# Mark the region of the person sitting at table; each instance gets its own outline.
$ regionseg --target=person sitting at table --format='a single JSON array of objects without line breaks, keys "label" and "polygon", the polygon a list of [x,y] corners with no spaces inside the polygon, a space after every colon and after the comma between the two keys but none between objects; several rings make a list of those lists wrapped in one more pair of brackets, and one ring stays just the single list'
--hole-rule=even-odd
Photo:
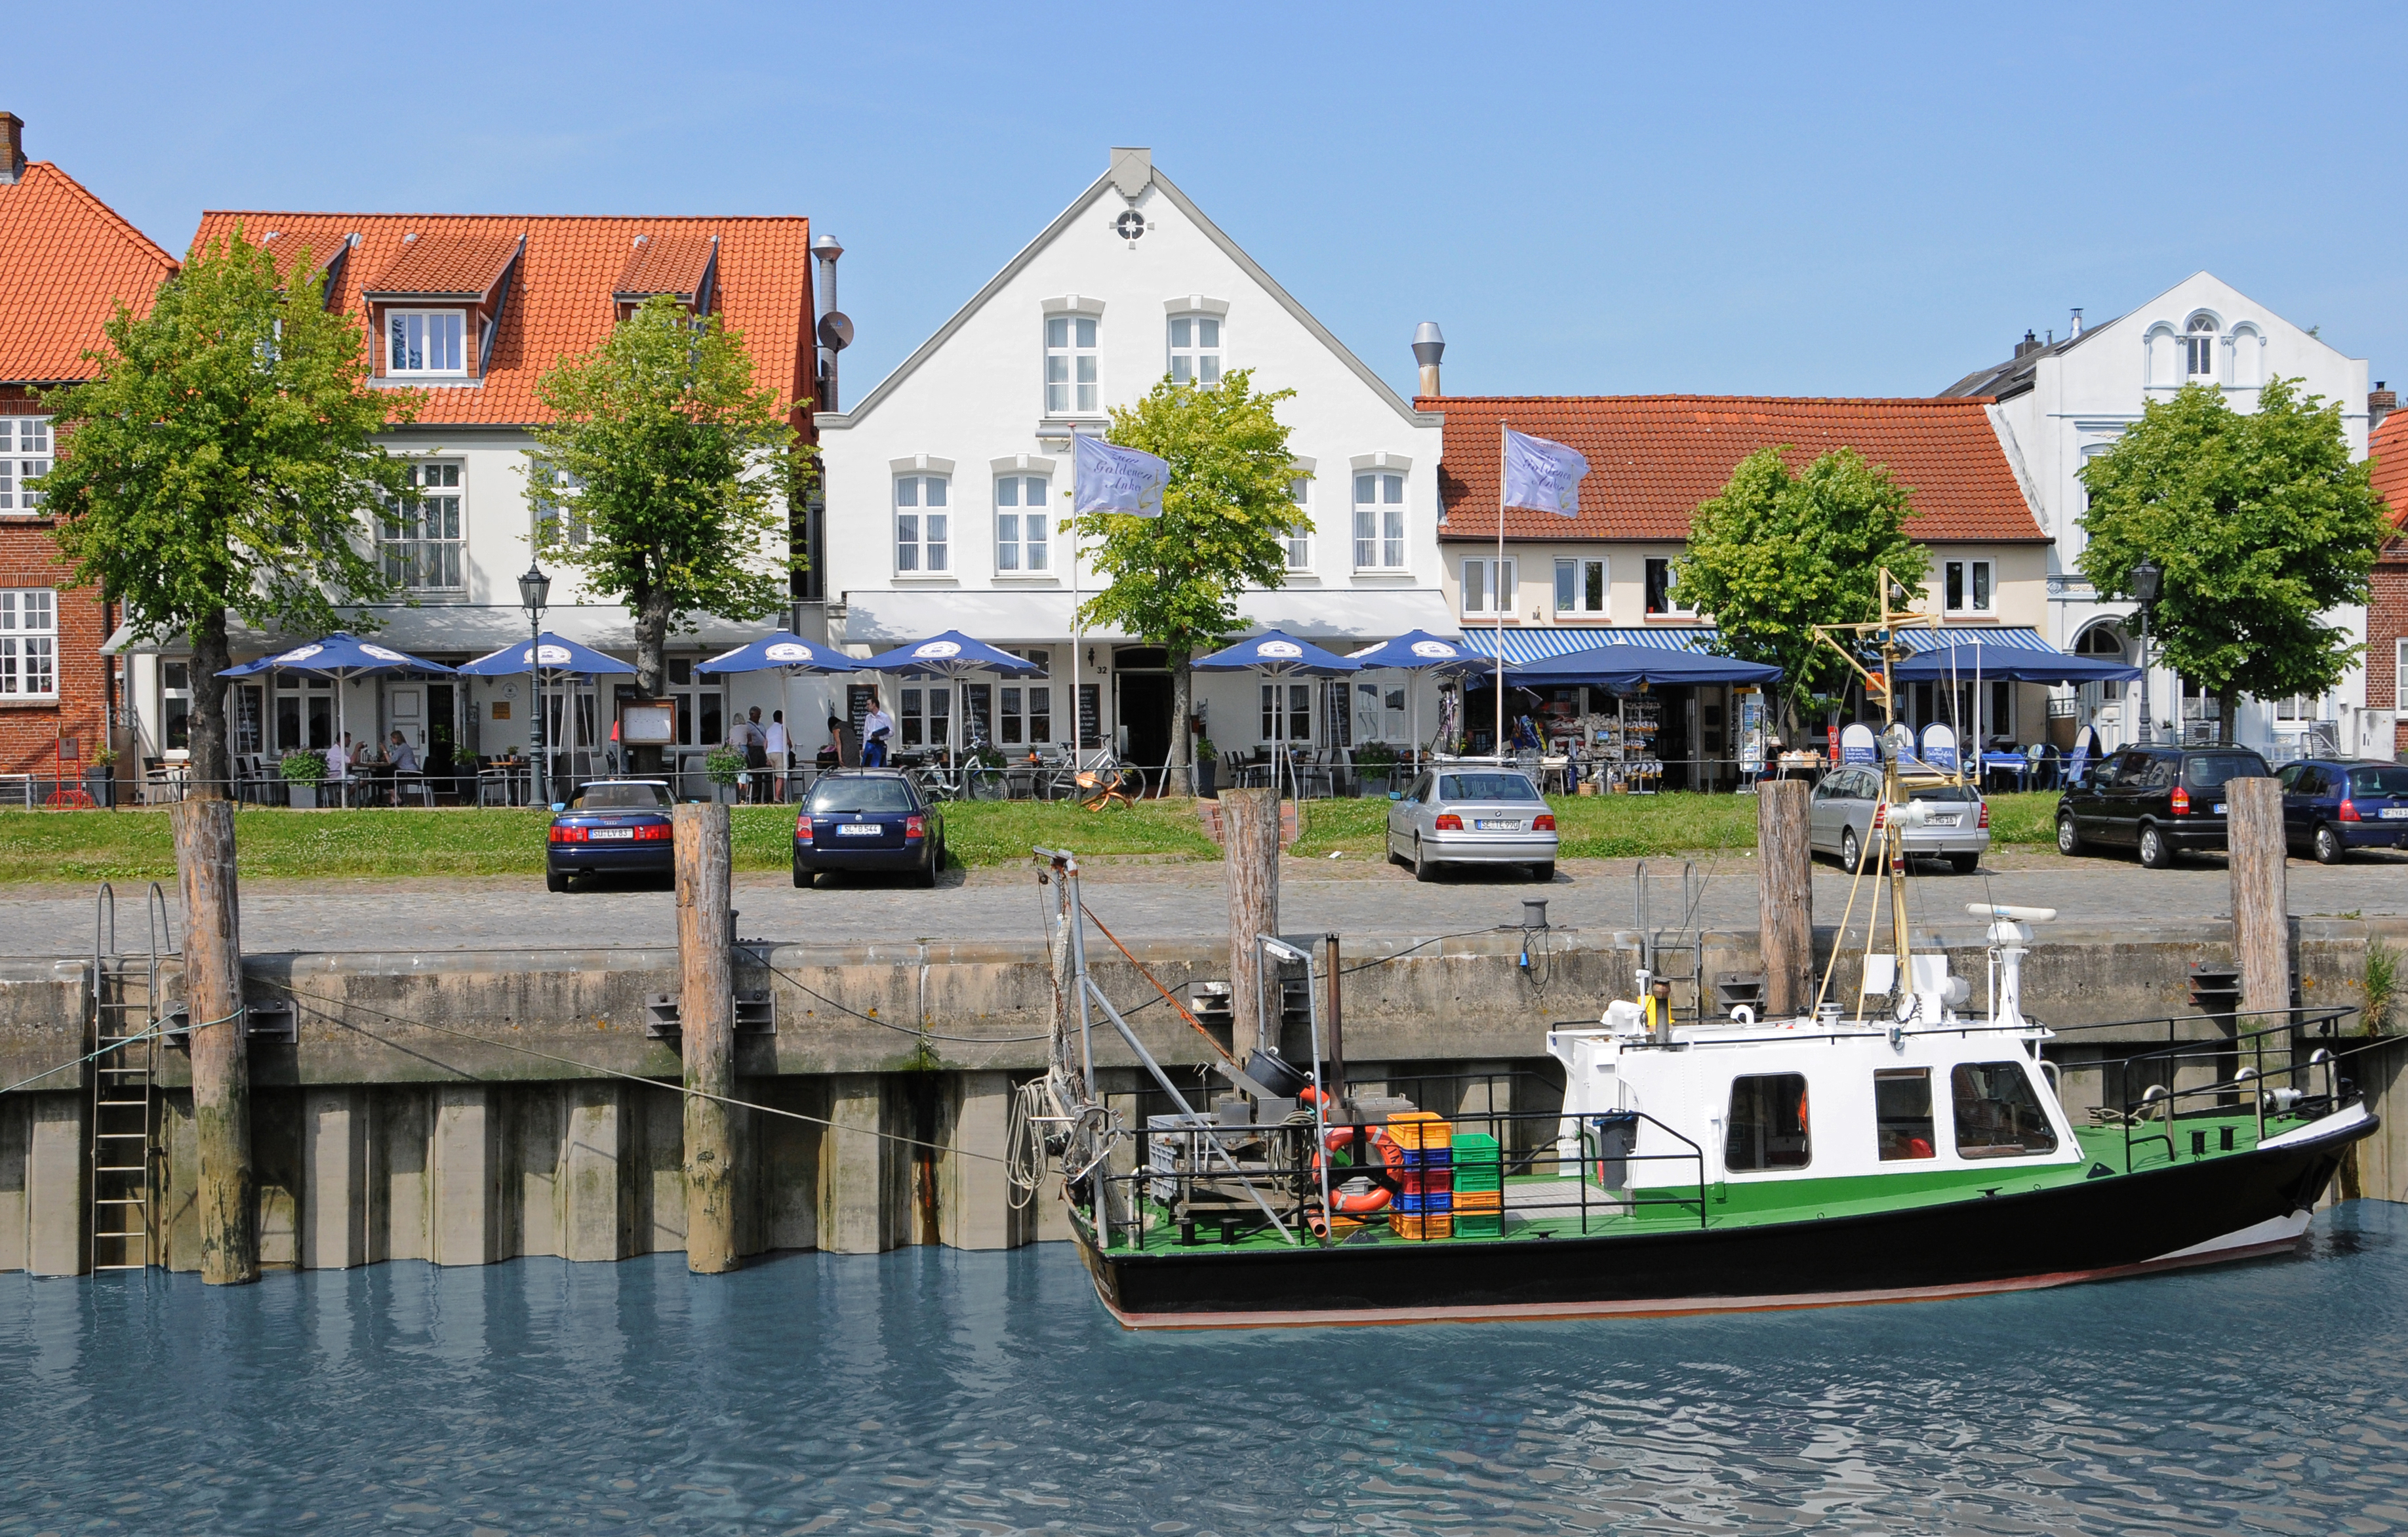
[{"label": "person sitting at table", "polygon": [[413,748],[408,741],[403,732],[397,729],[390,733],[388,760],[395,772],[417,772],[420,766]]}]

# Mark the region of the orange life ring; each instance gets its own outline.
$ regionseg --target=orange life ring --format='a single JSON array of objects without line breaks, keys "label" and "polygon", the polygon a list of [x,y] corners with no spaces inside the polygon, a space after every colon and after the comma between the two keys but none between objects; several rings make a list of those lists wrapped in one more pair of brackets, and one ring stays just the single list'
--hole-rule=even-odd
[{"label": "orange life ring", "polygon": [[[1333,1188],[1330,1194],[1330,1207],[1340,1214],[1361,1216],[1383,1211],[1393,1202],[1392,1191],[1376,1184],[1370,1190],[1354,1196]],[[1346,1127],[1327,1129],[1323,1139],[1323,1146],[1315,1151],[1311,1171],[1317,1183],[1324,1171],[1325,1152],[1333,1154],[1354,1142],[1361,1128]],[[1382,1163],[1392,1174],[1397,1171],[1401,1151],[1377,1128],[1369,1128],[1369,1136],[1381,1154]]]}]

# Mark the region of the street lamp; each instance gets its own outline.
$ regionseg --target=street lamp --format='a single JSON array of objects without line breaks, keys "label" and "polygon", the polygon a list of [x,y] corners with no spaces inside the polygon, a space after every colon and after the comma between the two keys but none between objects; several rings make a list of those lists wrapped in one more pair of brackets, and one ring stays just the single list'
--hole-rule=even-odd
[{"label": "street lamp", "polygon": [[2153,704],[2149,674],[2149,610],[2160,595],[2163,571],[2157,564],[2144,556],[2130,571],[2129,580],[2132,592],[2140,606],[2141,632],[2141,718],[2138,742],[2144,746],[2151,742]]},{"label": "street lamp", "polygon": [[523,607],[529,614],[531,630],[530,661],[531,700],[533,711],[530,740],[535,760],[533,786],[537,804],[549,804],[544,742],[543,702],[541,696],[539,642],[541,616],[548,605],[551,578],[532,561],[528,571],[517,579]]}]

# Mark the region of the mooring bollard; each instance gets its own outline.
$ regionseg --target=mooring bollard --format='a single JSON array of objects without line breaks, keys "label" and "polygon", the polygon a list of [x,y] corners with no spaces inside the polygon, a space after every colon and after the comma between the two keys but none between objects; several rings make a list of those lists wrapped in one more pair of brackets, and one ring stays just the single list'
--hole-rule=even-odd
[{"label": "mooring bollard", "polygon": [[[1226,790],[1221,797],[1225,844],[1225,867],[1228,899],[1233,1049],[1240,1062],[1267,1043],[1276,1046],[1279,1035],[1278,991],[1262,985],[1261,970],[1265,964],[1255,941],[1260,934],[1277,935],[1281,809],[1276,788]],[[1268,1021],[1262,1015],[1266,1005],[1272,1011]]]},{"label": "mooring bollard", "polygon": [[[2271,778],[2230,779],[2221,791],[2228,804],[2228,843],[2235,959],[2241,974],[2240,1034],[2277,1027],[2286,1022],[2293,1000],[2286,876],[2287,851],[2280,784]],[[2268,1073],[2288,1068],[2288,1047],[2270,1047],[2243,1064]]]},{"label": "mooring bollard", "polygon": [[683,1141],[689,1271],[717,1274],[737,1268],[737,1172],[734,1160],[733,1109],[724,1099],[733,1096],[734,1024],[730,818],[726,804],[676,806],[673,816],[681,977],[680,1018],[684,1085]]},{"label": "mooring bollard", "polygon": [[259,1279],[246,1022],[243,1017],[234,807],[223,798],[191,798],[176,804],[171,812],[184,915],[185,1006],[193,1027],[189,1034],[194,1108],[198,1147],[197,1212],[200,1272],[207,1285],[240,1285]]},{"label": "mooring bollard", "polygon": [[1763,1008],[1767,1018],[1784,1018],[1806,1011],[1813,995],[1813,961],[1809,788],[1802,781],[1774,780],[1758,785],[1758,842],[1760,948],[1765,987]]}]

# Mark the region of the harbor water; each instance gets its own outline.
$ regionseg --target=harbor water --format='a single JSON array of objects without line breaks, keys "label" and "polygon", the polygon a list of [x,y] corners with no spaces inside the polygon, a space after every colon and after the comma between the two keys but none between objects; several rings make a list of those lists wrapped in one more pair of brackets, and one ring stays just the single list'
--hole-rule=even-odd
[{"label": "harbor water", "polygon": [[985,1255],[917,1248],[875,1258],[807,1254],[767,1258],[728,1278],[691,1278],[676,1254],[606,1265],[535,1260],[445,1271],[416,1263],[268,1275],[259,1286],[221,1291],[166,1273],[66,1281],[0,1275],[0,1533],[171,1532],[2377,1532],[2408,1529],[2408,1207],[2358,1201],[2319,1217],[2300,1257],[2121,1283],[1942,1303],[1653,1321],[1134,1335],[1109,1321],[1067,1244]]}]

